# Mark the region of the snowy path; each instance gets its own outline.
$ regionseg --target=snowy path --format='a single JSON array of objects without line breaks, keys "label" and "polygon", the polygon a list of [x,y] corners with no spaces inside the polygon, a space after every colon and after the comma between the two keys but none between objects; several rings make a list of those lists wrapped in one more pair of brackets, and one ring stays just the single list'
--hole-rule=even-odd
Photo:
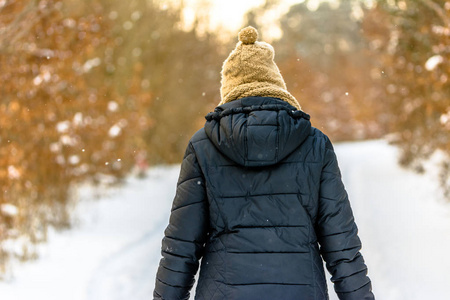
[{"label": "snowy path", "polygon": [[[50,234],[50,240],[39,260],[16,268],[15,279],[4,283],[0,283],[0,300],[27,300],[31,299],[42,300],[82,300],[149,299],[153,289],[155,269],[159,261],[159,249],[164,229],[168,221],[168,215],[175,190],[175,184],[178,176],[179,166],[153,168],[145,180],[130,178],[124,188],[111,189],[106,192],[107,196],[98,200],[86,200],[78,205],[77,212],[80,223],[77,227],[68,232]],[[84,199],[92,198],[92,190],[83,189],[80,196]]]},{"label": "snowy path", "polygon": [[[16,268],[15,279],[0,284],[1,300],[43,299],[48,300],[138,300],[151,299],[156,269],[159,261],[159,247],[167,221],[178,175],[179,166],[153,168],[145,180],[130,178],[125,188],[107,190],[109,196],[96,201],[83,201],[76,210],[81,223],[69,232],[51,233],[49,244],[43,247],[42,259]],[[347,143],[336,146],[336,150],[364,247],[362,251],[369,266],[369,272],[377,299],[386,300],[449,300],[450,262],[447,255],[450,251],[450,204],[441,203],[436,183],[432,175],[422,176],[399,168],[396,164],[396,150],[382,141],[371,141],[359,143]],[[89,198],[91,191],[82,190],[83,198]],[[330,285],[330,300],[337,299]]]},{"label": "snowy path", "polygon": [[[369,275],[373,281],[374,290],[378,299],[397,300],[425,300],[443,300],[450,299],[449,287],[450,281],[450,260],[448,254],[450,250],[450,204],[444,204],[441,198],[436,177],[431,174],[424,176],[402,169],[396,165],[397,150],[379,141],[374,142],[352,143],[337,146],[337,153],[340,163],[344,180],[349,193],[363,244],[362,252],[369,266]],[[430,168],[436,172],[436,165],[430,162]]]}]

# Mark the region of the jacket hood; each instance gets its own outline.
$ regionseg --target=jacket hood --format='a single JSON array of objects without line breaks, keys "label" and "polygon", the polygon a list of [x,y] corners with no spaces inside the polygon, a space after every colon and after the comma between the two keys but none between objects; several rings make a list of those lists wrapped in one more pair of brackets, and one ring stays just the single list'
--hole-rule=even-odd
[{"label": "jacket hood", "polygon": [[300,146],[310,134],[311,130],[310,116],[294,107],[286,102],[276,98],[266,97],[246,97],[219,106],[206,116],[205,133],[218,150],[227,157],[240,165],[249,167],[273,165],[282,160]]}]

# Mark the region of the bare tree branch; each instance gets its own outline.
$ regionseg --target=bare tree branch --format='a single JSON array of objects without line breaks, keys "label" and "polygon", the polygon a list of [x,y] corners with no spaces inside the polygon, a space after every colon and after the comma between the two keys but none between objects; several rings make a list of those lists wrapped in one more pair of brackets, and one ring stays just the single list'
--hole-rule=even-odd
[{"label": "bare tree branch", "polygon": [[8,0],[10,1],[5,1],[1,7],[0,8],[0,13],[7,7],[12,4],[12,0]]},{"label": "bare tree branch", "polygon": [[450,27],[450,19],[447,15],[444,9],[437,4],[437,3],[432,0],[421,0],[421,2],[429,8],[435,11],[437,14],[441,19],[445,25],[445,26]]},{"label": "bare tree branch", "polygon": [[3,38],[0,41],[0,52],[8,52],[13,47],[15,42],[25,35],[34,25],[37,21],[37,16],[35,15],[30,21],[30,14],[37,12],[38,8],[38,0],[31,0],[28,4],[15,18],[12,22],[5,26],[2,30],[2,34]]}]

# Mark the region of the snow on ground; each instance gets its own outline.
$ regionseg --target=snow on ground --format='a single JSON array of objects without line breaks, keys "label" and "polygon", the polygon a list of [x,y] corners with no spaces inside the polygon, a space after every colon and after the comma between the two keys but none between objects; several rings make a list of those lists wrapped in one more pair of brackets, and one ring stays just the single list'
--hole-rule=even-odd
[{"label": "snow on ground", "polygon": [[179,169],[179,166],[153,168],[146,179],[129,178],[125,188],[116,188],[108,190],[105,197],[97,200],[91,195],[93,190],[85,189],[80,191],[82,201],[78,206],[76,213],[79,223],[73,230],[60,233],[52,232],[44,252],[40,259],[14,269],[16,278],[0,284],[0,299],[5,300],[27,300],[32,299],[41,300],[130,300],[151,299],[156,269],[159,259],[159,249],[163,232],[167,222]]},{"label": "snow on ground", "polygon": [[450,260],[448,256],[450,249],[450,205],[442,200],[437,179],[437,162],[429,161],[430,174],[423,176],[401,168],[396,165],[397,149],[381,141],[342,144],[337,147],[337,153],[344,181],[348,190],[363,244],[362,252],[369,267],[369,275],[372,279],[374,291],[378,299],[397,300],[411,300],[420,299],[441,300],[450,299],[448,288],[450,281]]},{"label": "snow on ground", "polygon": [[[51,232],[48,244],[44,246],[40,260],[15,267],[15,277],[0,284],[1,300],[57,299],[74,300],[136,300],[151,299],[155,275],[159,259],[160,242],[167,222],[180,166],[151,168],[148,178],[143,179],[129,178],[125,187],[109,189],[101,199],[94,200],[90,189],[81,189],[82,200],[75,211],[80,223],[72,230],[59,233]],[[441,199],[435,174],[419,175],[398,167],[396,163],[397,150],[383,141],[370,141],[366,142],[340,144],[335,147],[363,244],[362,252],[369,267],[369,273],[377,299],[388,300],[448,300],[448,284],[450,280],[450,261],[447,256],[450,251],[450,206]],[[330,300],[337,300],[330,284]],[[431,170],[437,167],[430,161]]]}]

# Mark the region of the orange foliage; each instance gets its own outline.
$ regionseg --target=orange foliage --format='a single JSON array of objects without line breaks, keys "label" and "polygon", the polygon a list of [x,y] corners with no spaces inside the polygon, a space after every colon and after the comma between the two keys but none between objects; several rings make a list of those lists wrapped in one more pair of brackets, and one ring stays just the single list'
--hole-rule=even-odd
[{"label": "orange foliage", "polygon": [[[2,70],[0,77],[0,92],[2,96],[0,107],[0,180],[1,184],[0,201],[0,242],[13,239],[22,245],[22,251],[10,250],[4,242],[0,248],[0,267],[11,254],[23,258],[33,257],[33,253],[28,248],[31,244],[45,241],[48,226],[52,225],[58,228],[69,226],[70,221],[68,209],[72,194],[71,186],[74,182],[100,179],[99,175],[112,175],[115,179],[124,176],[134,165],[134,155],[145,146],[142,136],[150,123],[146,110],[151,102],[150,94],[140,89],[141,75],[139,68],[132,75],[126,95],[120,93],[114,86],[105,82],[105,48],[114,42],[108,31],[111,25],[103,18],[103,7],[95,1],[86,6],[79,14],[71,14],[70,9],[61,2],[49,1],[6,1],[0,12],[0,27],[5,28],[0,40],[0,63]],[[16,212],[11,212],[11,207],[16,208]]]}]

